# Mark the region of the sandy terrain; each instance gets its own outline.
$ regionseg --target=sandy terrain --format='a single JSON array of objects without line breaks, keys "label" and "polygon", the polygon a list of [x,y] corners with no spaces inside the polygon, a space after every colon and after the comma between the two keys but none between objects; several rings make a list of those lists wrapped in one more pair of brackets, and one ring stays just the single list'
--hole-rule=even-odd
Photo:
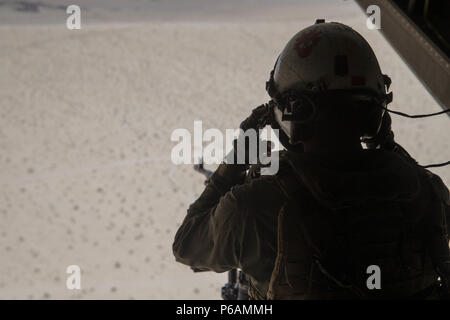
[{"label": "sandy terrain", "polygon": [[[117,0],[109,2],[113,9],[90,8],[87,1],[82,1],[90,11],[90,21],[79,30],[68,31],[65,27],[65,12],[48,6],[36,13],[16,11],[11,3],[0,1],[0,216],[0,298],[167,299],[218,299],[227,275],[209,273],[193,274],[189,268],[174,262],[171,246],[175,231],[181,222],[188,206],[202,191],[204,180],[187,165],[175,166],[170,162],[171,132],[176,128],[193,129],[193,120],[203,120],[204,127],[235,128],[253,107],[267,100],[264,85],[278,53],[293,34],[319,17],[347,23],[365,36],[378,55],[382,69],[393,78],[394,103],[391,108],[412,113],[439,111],[439,107],[401,60],[378,33],[365,28],[365,18],[354,4],[348,1],[325,1],[340,6],[334,11],[308,2],[305,7],[288,0],[272,11],[274,1],[264,0],[264,5],[253,11],[256,1],[242,1],[243,11],[237,15],[236,7],[204,7],[201,1],[191,0],[198,7],[181,7],[159,4],[158,11],[147,2],[137,0],[134,9],[120,7]],[[410,120],[393,116],[394,128],[399,141],[423,164],[450,160],[450,122],[447,116],[423,120]],[[82,290],[66,290],[66,266],[78,264],[82,270]],[[434,170],[450,185],[450,167]],[[204,8],[204,13],[191,8]]]}]

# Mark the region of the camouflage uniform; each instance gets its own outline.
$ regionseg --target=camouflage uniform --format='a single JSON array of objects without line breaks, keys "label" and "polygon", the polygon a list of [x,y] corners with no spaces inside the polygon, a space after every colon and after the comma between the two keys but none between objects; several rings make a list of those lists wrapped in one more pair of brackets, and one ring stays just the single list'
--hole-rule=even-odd
[{"label": "camouflage uniform", "polygon": [[[434,260],[449,261],[447,227],[444,216],[449,214],[449,191],[439,178],[395,153],[382,150],[364,150],[353,154],[340,154],[316,155],[283,151],[280,155],[280,171],[275,175],[251,179],[237,166],[221,164],[200,196],[191,206],[175,237],[173,251],[177,261],[190,266],[220,272],[239,267],[250,279],[250,295],[256,299],[308,299],[425,297],[435,286],[438,276],[433,265]],[[365,281],[369,276],[365,269],[370,265],[379,265],[381,270],[381,290],[368,290]]]}]

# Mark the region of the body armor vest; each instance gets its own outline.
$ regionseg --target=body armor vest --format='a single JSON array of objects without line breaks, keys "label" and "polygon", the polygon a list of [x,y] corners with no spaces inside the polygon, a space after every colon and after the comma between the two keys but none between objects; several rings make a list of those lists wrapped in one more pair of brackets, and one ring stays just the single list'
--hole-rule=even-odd
[{"label": "body armor vest", "polygon": [[[435,287],[437,279],[427,246],[427,237],[422,228],[423,213],[412,203],[390,202],[373,202],[362,205],[334,210],[321,205],[298,179],[291,175],[280,178],[280,186],[288,198],[278,216],[278,251],[267,294],[264,298],[255,288],[250,287],[249,292],[253,299],[389,299],[414,297]],[[369,266],[377,266],[381,272],[380,288],[369,289],[367,285],[368,278],[372,275],[368,271]]]}]

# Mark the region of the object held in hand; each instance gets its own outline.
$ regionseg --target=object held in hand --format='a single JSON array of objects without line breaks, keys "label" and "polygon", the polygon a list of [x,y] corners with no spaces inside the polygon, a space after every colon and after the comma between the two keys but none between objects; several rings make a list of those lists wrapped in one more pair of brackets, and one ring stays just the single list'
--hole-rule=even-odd
[{"label": "object held in hand", "polygon": [[245,131],[249,129],[254,129],[256,130],[264,128],[267,125],[271,125],[273,117],[273,103],[269,102],[270,103],[263,104],[252,110],[251,115],[244,120],[240,125],[240,128]]}]

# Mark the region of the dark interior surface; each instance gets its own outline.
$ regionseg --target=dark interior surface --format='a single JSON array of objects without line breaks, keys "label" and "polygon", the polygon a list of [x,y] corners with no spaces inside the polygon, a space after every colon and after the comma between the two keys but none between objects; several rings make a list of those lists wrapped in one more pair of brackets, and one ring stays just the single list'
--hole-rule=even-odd
[{"label": "dark interior surface", "polygon": [[446,55],[448,57],[450,57],[450,1],[446,0],[392,0],[417,25]]}]

